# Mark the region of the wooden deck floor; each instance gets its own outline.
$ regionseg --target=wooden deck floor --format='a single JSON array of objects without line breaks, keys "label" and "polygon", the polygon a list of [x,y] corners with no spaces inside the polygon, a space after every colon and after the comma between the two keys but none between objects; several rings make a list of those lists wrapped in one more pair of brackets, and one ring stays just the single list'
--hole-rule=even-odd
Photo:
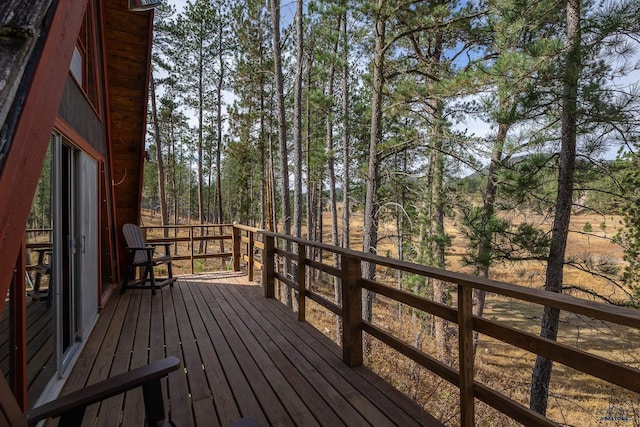
[{"label": "wooden deck floor", "polygon": [[[166,287],[154,297],[149,291],[128,291],[122,296],[114,294],[104,310],[64,389],[62,394],[167,356],[176,356],[181,360],[183,368],[170,374],[165,385],[171,419],[179,426],[225,426],[244,416],[254,417],[263,425],[336,426],[393,426],[439,425],[434,419],[380,378],[364,367],[351,369],[340,360],[340,348],[308,324],[297,322],[293,314],[277,301],[264,299],[260,286],[247,283],[246,278],[231,273],[180,279],[173,288]],[[141,390],[111,399],[88,409],[85,418],[85,425],[110,426],[143,426],[143,408]]]},{"label": "wooden deck floor", "polygon": [[[53,361],[54,344],[53,335],[53,322],[52,309],[47,305],[46,300],[35,300],[27,293],[26,298],[26,328],[27,350],[27,376],[28,404],[32,406],[55,372],[55,365]],[[11,331],[10,310],[9,303],[5,303],[5,308],[0,316],[0,369],[7,380],[12,376],[11,351],[12,341],[10,341]]]}]

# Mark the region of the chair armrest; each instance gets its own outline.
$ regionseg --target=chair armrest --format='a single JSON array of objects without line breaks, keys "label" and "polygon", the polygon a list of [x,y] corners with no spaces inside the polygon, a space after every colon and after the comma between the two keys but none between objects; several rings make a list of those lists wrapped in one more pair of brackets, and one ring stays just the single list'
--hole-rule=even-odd
[{"label": "chair armrest", "polygon": [[144,250],[145,251],[151,250],[155,250],[155,246],[148,245],[150,246],[140,247],[127,247],[127,250],[132,251]]},{"label": "chair armrest", "polygon": [[152,243],[148,243],[151,245],[156,246],[164,246],[166,255],[170,255],[170,246],[173,244],[170,242],[157,242]]},{"label": "chair armrest", "polygon": [[53,401],[32,409],[25,414],[26,421],[30,426],[43,419],[58,417],[75,409],[81,408],[144,385],[149,382],[167,376],[169,372],[179,369],[180,361],[175,357],[169,357],[113,377],[60,397]]}]

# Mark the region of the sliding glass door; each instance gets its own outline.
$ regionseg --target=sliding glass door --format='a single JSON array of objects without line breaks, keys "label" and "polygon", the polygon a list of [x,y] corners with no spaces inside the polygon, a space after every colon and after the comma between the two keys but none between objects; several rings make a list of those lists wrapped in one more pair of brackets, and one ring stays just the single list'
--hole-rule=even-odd
[{"label": "sliding glass door", "polygon": [[[39,259],[41,275],[39,289],[27,289],[28,311],[47,313],[48,322],[44,321],[38,329],[27,326],[27,335],[33,335],[27,350],[27,371],[29,379],[28,398],[30,407],[47,391],[47,385],[64,375],[80,344],[89,333],[98,313],[99,267],[99,231],[98,162],[77,148],[57,132],[51,137],[49,163],[43,169],[43,175],[49,174],[48,179],[41,179],[50,192],[50,222],[44,224],[50,233],[48,240],[27,242],[27,248],[33,248],[32,252],[47,254]],[[36,198],[32,211],[38,212],[37,203]],[[31,254],[32,263],[38,263]]]}]

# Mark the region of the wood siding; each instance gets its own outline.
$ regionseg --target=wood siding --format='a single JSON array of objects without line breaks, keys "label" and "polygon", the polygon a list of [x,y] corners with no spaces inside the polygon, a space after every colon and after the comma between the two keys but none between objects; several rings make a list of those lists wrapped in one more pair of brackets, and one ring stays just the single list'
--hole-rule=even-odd
[{"label": "wood siding", "polygon": [[[112,180],[116,183],[114,190],[116,214],[116,233],[119,237],[123,223],[139,223],[139,210],[142,182],[142,171],[144,156],[146,117],[152,19],[151,12],[142,13],[128,12],[126,0],[103,1],[103,21],[107,82],[107,109],[111,147]],[[119,259],[122,266],[126,260],[126,252],[122,243],[119,246]]]},{"label": "wood siding", "polygon": [[73,78],[69,75],[66,82],[65,89],[58,113],[58,115],[73,127],[75,131],[97,151],[103,158],[108,158],[108,153],[105,124],[96,114],[95,110],[91,105],[84,94]]}]

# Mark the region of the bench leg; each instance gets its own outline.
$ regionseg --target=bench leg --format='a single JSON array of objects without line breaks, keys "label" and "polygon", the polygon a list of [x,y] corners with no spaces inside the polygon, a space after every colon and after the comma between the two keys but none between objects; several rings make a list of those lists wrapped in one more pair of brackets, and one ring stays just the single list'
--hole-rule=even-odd
[{"label": "bench leg", "polygon": [[147,424],[151,426],[159,425],[165,418],[164,400],[162,391],[161,380],[158,378],[149,381],[143,385],[143,394]]},{"label": "bench leg", "polygon": [[[167,263],[168,277],[169,279],[173,278],[172,267],[172,263],[170,259]],[[173,287],[174,283],[173,280],[170,284],[170,287]]]},{"label": "bench leg", "polygon": [[123,294],[127,288],[127,284],[131,273],[131,263],[128,263],[126,269],[125,275],[123,277],[123,281],[121,287],[121,294]]},{"label": "bench leg", "polygon": [[69,427],[81,426],[84,415],[86,408],[85,406],[81,406],[83,407],[76,408],[60,416],[59,426],[64,426],[71,426]]}]

